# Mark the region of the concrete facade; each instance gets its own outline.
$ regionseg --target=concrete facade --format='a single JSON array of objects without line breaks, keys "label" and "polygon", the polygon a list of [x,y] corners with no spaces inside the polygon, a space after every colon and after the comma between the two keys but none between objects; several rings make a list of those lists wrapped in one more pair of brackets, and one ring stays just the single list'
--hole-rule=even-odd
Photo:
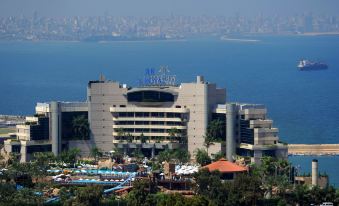
[{"label": "concrete facade", "polygon": [[[167,145],[174,148],[181,147],[186,147],[191,154],[198,148],[202,148],[204,141],[203,135],[206,133],[206,129],[211,116],[211,112],[218,103],[222,103],[226,101],[226,90],[217,88],[215,84],[204,82],[203,77],[198,76],[196,82],[190,83],[183,83],[177,86],[129,88],[116,82],[106,81],[93,81],[88,84],[88,92],[89,118],[92,132],[96,146],[106,151],[112,150],[112,141],[116,147],[123,148],[130,147],[153,148],[152,144],[158,144],[159,149],[165,149]],[[149,100],[128,100],[128,96],[139,95],[166,95],[174,99],[157,101]],[[181,138],[186,138],[186,141],[169,141],[169,130],[176,127],[180,132]],[[117,134],[122,130],[134,139],[129,140],[126,134],[121,137]],[[145,136],[148,141],[144,143],[139,139],[140,135]],[[146,145],[135,146],[134,144],[140,144],[143,143]]]},{"label": "concrete facade", "polygon": [[17,140],[9,140],[5,141],[5,150],[8,152],[19,152],[21,155],[21,162],[25,162],[31,160],[34,152],[53,152],[56,156],[62,151],[62,147],[66,145],[66,148],[80,148],[83,155],[88,154],[90,142],[88,140],[68,141],[64,141],[62,138],[62,128],[63,114],[73,112],[83,112],[87,113],[87,103],[67,102],[52,102],[48,103],[38,103],[36,107],[36,115],[31,117],[26,117],[25,124],[19,125],[16,126],[16,132]]},{"label": "concrete facade", "polygon": [[226,155],[228,159],[234,160],[234,155],[247,156],[251,157],[251,162],[256,163],[260,163],[262,156],[270,156],[287,159],[287,145],[279,142],[278,132],[279,132],[278,128],[273,127],[273,121],[267,118],[267,110],[264,105],[252,104],[229,103],[225,105],[218,105],[214,112],[220,116],[220,114],[225,115],[226,131]]},{"label": "concrete facade", "polygon": [[[57,155],[63,150],[73,148],[80,148],[82,156],[88,156],[91,148],[96,147],[107,153],[117,148],[122,149],[126,154],[139,149],[145,154],[152,156],[165,149],[184,149],[189,151],[192,157],[196,149],[205,148],[204,144],[207,128],[214,114],[220,114],[224,119],[226,132],[224,139],[226,143],[214,143],[209,149],[209,155],[224,152],[229,160],[233,160],[236,155],[250,156],[252,161],[258,163],[263,155],[268,155],[285,158],[287,157],[287,147],[279,142],[278,129],[273,127],[273,121],[267,118],[267,109],[262,105],[255,105],[234,103],[226,104],[226,88],[217,88],[216,84],[206,82],[202,76],[198,76],[194,82],[167,86],[146,86],[133,88],[117,82],[106,80],[102,77],[98,80],[89,82],[87,88],[87,102],[60,102],[38,103],[36,107],[36,116],[27,118],[25,124],[17,126],[17,141],[5,141],[5,149],[9,152],[20,152],[23,162],[29,160],[35,151],[50,151]],[[72,131],[72,122],[74,118],[81,115],[86,116],[90,131],[89,137],[84,139],[74,138]],[[32,128],[35,132],[31,132]]]}]

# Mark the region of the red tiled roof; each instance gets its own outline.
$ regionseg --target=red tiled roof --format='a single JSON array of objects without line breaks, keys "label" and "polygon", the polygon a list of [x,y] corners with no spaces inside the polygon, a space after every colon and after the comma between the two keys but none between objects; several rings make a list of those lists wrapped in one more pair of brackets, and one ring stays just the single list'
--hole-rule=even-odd
[{"label": "red tiled roof", "polygon": [[219,160],[203,167],[203,168],[207,168],[211,172],[215,170],[219,170],[222,173],[228,173],[243,172],[247,171],[247,168],[245,167],[240,166],[234,163],[228,161],[222,158],[222,159]]}]

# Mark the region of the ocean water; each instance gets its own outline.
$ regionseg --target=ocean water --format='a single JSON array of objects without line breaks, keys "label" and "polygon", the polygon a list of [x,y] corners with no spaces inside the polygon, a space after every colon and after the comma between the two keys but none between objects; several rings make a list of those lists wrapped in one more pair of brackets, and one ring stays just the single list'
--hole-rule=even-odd
[{"label": "ocean water", "polygon": [[[218,39],[191,39],[183,41],[114,42],[104,43],[64,42],[0,42],[0,114],[33,114],[35,103],[54,100],[75,101],[82,101],[86,99],[86,86],[88,81],[97,79],[101,73],[109,79],[135,86],[143,76],[145,68],[168,65],[172,73],[177,75],[177,82],[195,81],[195,75],[204,75],[207,81],[217,83],[218,87],[227,87],[227,100],[251,103],[261,103],[266,105],[270,116],[274,121],[274,125],[280,129],[280,139],[289,143],[339,143],[339,36],[253,36],[249,39],[257,39],[257,42],[232,41],[222,41]],[[323,71],[301,72],[297,70],[296,65],[301,58],[324,61],[329,64],[329,69]],[[335,171],[339,172],[339,164],[333,164]]]}]

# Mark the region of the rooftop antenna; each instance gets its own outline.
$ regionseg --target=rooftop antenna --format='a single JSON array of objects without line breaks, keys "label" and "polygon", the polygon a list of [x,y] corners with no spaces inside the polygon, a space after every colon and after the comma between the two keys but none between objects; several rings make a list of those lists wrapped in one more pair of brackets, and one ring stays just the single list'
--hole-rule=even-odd
[{"label": "rooftop antenna", "polygon": [[104,82],[105,80],[105,76],[101,73],[99,78],[99,82],[100,81]]}]

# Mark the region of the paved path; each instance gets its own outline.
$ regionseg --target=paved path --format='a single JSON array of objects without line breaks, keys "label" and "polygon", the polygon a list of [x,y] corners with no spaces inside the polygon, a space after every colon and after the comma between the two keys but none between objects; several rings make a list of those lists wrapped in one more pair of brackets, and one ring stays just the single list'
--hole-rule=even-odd
[{"label": "paved path", "polygon": [[288,147],[288,154],[291,155],[339,155],[339,144],[289,144]]}]

